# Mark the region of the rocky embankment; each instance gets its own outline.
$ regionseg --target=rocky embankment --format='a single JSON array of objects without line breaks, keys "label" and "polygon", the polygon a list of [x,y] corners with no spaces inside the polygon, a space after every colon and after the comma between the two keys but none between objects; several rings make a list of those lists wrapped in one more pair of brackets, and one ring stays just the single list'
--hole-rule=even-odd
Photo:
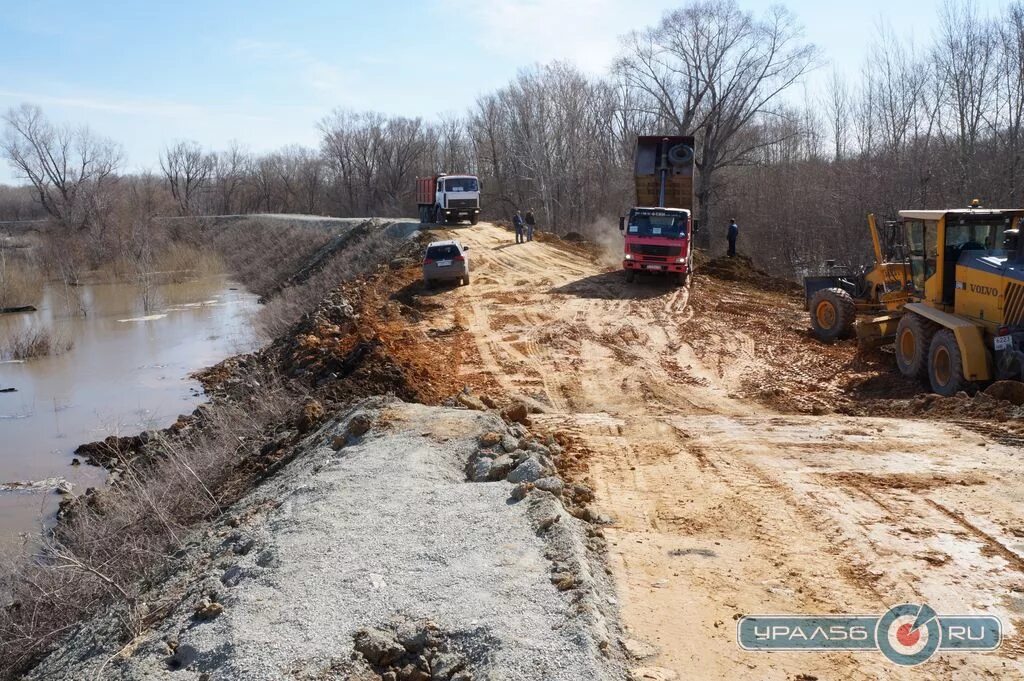
[{"label": "rocky embankment", "polygon": [[[625,678],[612,590],[603,562],[603,537],[599,526],[579,519],[562,502],[585,502],[590,490],[563,482],[555,473],[562,448],[552,439],[533,438],[522,423],[508,422],[494,411],[412,404],[393,398],[370,398],[325,421],[295,444],[290,462],[245,495],[218,519],[196,529],[175,556],[167,578],[142,593],[136,606],[161,618],[130,641],[119,640],[120,622],[116,612],[84,625],[30,674],[30,679],[355,679],[476,681],[506,679],[546,681]],[[522,408],[513,406],[504,416],[523,417]]]}]

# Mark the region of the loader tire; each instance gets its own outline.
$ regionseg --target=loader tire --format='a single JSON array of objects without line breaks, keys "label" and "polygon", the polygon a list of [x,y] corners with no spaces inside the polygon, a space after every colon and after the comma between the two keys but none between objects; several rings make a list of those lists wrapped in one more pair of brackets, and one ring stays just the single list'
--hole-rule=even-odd
[{"label": "loader tire", "polygon": [[838,339],[849,335],[856,317],[856,305],[849,293],[842,289],[836,288],[828,288],[816,292],[812,297],[809,304],[811,323],[814,334],[821,341],[830,343]]},{"label": "loader tire", "polygon": [[930,344],[928,358],[928,377],[933,392],[945,397],[953,396],[965,388],[967,382],[965,378],[963,366],[963,357],[953,331],[949,329],[940,329],[933,337]]},{"label": "loader tire", "polygon": [[923,377],[927,375],[928,371],[930,348],[933,337],[939,329],[938,325],[912,312],[908,312],[901,317],[897,328],[895,343],[895,351],[897,366],[902,375],[908,377]]}]

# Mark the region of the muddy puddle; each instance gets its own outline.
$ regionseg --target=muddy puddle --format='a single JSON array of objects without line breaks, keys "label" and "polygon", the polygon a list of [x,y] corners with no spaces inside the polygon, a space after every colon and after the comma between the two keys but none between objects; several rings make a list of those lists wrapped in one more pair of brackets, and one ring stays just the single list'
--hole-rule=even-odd
[{"label": "muddy puddle", "polygon": [[41,528],[51,523],[61,497],[54,488],[66,480],[76,494],[104,483],[104,471],[87,465],[72,466],[72,453],[79,444],[98,440],[110,434],[132,434],[145,429],[165,427],[203,401],[199,383],[189,378],[191,372],[256,345],[250,317],[258,298],[220,276],[203,280],[155,287],[148,311],[137,288],[127,284],[101,284],[78,287],[69,297],[61,286],[47,287],[37,313],[0,315],[0,347],[21,330],[31,327],[46,327],[73,341],[73,348],[64,354],[20,362],[0,361],[0,390],[14,388],[15,392],[0,392],[0,555],[15,551],[26,538],[37,538]]}]

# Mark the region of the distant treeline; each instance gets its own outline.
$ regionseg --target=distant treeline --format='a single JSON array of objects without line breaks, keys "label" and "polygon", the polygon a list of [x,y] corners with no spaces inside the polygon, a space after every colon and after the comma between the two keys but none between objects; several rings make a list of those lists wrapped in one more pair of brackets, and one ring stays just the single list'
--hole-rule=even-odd
[{"label": "distant treeline", "polygon": [[988,16],[967,0],[952,0],[937,8],[940,26],[928,45],[910,45],[883,26],[869,43],[863,70],[854,82],[833,74],[823,92],[800,102],[807,73],[825,67],[823,51],[805,41],[798,17],[778,6],[756,16],[730,0],[696,0],[667,15],[656,25],[624,35],[620,53],[606,77],[590,77],[565,61],[527,68],[500,90],[480,97],[466,113],[433,121],[368,112],[335,111],[319,122],[320,148],[291,146],[269,154],[253,154],[235,143],[217,152],[185,140],[164,151],[158,174],[137,176],[122,175],[119,145],[85,130],[52,126],[39,109],[26,105],[8,112],[4,152],[32,191],[0,190],[0,217],[48,215],[70,229],[95,235],[126,231],[125,223],[156,213],[181,215],[289,212],[344,216],[415,216],[414,178],[439,172],[472,172],[482,177],[486,218],[505,217],[516,208],[533,208],[542,224],[560,232],[614,230],[613,218],[630,205],[633,142],[637,134],[683,134],[696,136],[698,218],[704,226],[704,239],[716,247],[730,217],[741,222],[740,248],[777,272],[792,275],[815,267],[827,257],[857,263],[869,254],[864,219],[868,211],[887,216],[905,208],[960,206],[976,196],[988,204],[1020,204],[1024,177],[1024,3],[1015,2]]}]

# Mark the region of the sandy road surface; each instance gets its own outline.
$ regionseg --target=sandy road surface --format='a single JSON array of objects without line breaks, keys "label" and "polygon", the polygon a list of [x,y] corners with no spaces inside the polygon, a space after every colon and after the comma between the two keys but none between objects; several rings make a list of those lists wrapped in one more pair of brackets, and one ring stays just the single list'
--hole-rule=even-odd
[{"label": "sandy road surface", "polygon": [[[551,407],[534,421],[574,435],[599,504],[616,522],[606,530],[626,627],[636,639],[652,644],[657,654],[636,662],[637,678],[871,679],[876,678],[1024,678],[1022,623],[1024,608],[1024,486],[1020,451],[948,422],[779,413],[764,394],[816,396],[833,390],[825,355],[773,341],[779,324],[799,325],[799,309],[784,310],[764,319],[763,310],[780,306],[779,297],[697,276],[692,291],[654,280],[626,286],[619,272],[607,273],[583,253],[543,242],[515,245],[510,233],[489,224],[451,231],[472,249],[473,285],[434,293],[439,308],[420,322],[426,334],[457,327],[476,349],[459,369],[468,382],[482,375],[508,393],[530,396]],[[877,654],[752,654],[741,651],[735,643],[735,617],[756,613],[879,613],[903,601],[928,603],[942,613],[990,613],[1002,617],[1007,638],[997,654],[939,654],[920,669],[900,669]]]}]

